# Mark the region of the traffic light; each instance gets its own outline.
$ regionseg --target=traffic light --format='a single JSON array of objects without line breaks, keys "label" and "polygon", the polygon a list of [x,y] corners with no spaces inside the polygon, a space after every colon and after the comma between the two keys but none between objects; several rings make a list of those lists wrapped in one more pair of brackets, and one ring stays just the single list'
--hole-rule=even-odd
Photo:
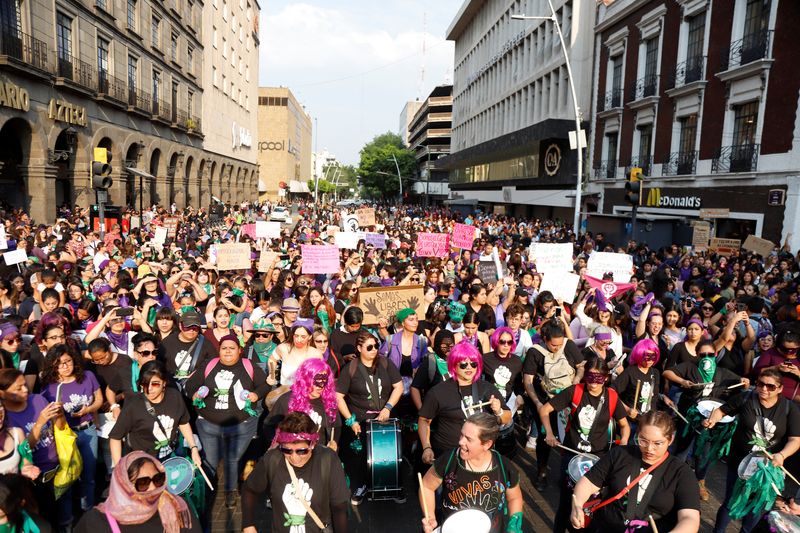
[{"label": "traffic light", "polygon": [[642,168],[638,167],[633,167],[628,171],[627,180],[625,186],[626,193],[625,194],[625,199],[626,203],[636,206],[640,206],[642,202],[642,187],[643,183],[642,178]]},{"label": "traffic light", "polygon": [[91,169],[92,173],[92,188],[99,190],[106,190],[111,188],[113,181],[110,176],[112,169],[110,163],[112,158],[110,151],[105,148],[94,148],[94,156]]}]

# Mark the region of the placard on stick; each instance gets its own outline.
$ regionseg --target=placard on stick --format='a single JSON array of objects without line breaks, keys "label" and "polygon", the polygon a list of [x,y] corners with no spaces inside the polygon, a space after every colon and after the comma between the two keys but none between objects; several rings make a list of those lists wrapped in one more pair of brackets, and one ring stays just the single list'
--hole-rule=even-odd
[{"label": "placard on stick", "polygon": [[465,224],[455,223],[452,234],[451,245],[454,247],[468,250],[472,249],[475,237],[475,226]]},{"label": "placard on stick", "polygon": [[409,307],[415,310],[420,317],[424,300],[423,285],[414,285],[406,286],[367,288],[360,288],[360,301],[358,305],[364,313],[364,324],[377,324],[380,317],[384,317],[391,322],[395,314],[400,310]]},{"label": "placard on stick", "polygon": [[625,283],[629,282],[633,271],[633,264],[632,257],[628,254],[605,252],[599,252],[595,251],[589,258],[587,266],[587,274],[597,278],[602,279],[604,275],[610,271],[613,275],[613,281],[620,283]]},{"label": "placard on stick", "polygon": [[751,235],[749,235],[741,247],[746,250],[752,251],[765,258],[770,255],[775,247],[775,244],[771,241]]},{"label": "placard on stick", "polygon": [[442,233],[419,233],[417,238],[416,253],[417,257],[438,257],[442,258],[447,256],[449,252],[449,235]]},{"label": "placard on stick", "polygon": [[737,239],[715,238],[710,239],[709,251],[713,252],[719,255],[729,256],[741,248],[741,240]]},{"label": "placard on stick", "polygon": [[246,243],[229,243],[217,245],[217,267],[219,271],[228,270],[250,269],[251,265],[251,258],[250,260],[251,249],[250,245]]},{"label": "placard on stick", "polygon": [[258,271],[261,273],[266,273],[269,269],[273,262],[279,255],[278,253],[273,251],[267,250],[262,250],[259,257],[258,266]]},{"label": "placard on stick", "polygon": [[479,261],[477,265],[477,274],[478,276],[484,284],[495,284],[498,280],[498,270],[495,261],[489,260],[491,261]]},{"label": "placard on stick", "polygon": [[705,223],[706,224],[696,224],[693,229],[692,246],[696,251],[702,251],[707,250],[709,245],[710,231],[711,229],[709,224]]},{"label": "placard on stick", "polygon": [[370,207],[363,208],[356,209],[356,215],[358,220],[358,224],[361,228],[365,228],[376,224],[375,217],[375,209]]},{"label": "placard on stick", "polygon": [[168,237],[175,238],[177,234],[177,230],[179,225],[180,219],[177,217],[165,217],[163,220],[163,227],[168,230]]},{"label": "placard on stick", "polygon": [[339,250],[338,246],[318,245],[301,245],[301,252],[303,261],[302,266],[302,274],[325,274],[338,273],[340,269]]}]

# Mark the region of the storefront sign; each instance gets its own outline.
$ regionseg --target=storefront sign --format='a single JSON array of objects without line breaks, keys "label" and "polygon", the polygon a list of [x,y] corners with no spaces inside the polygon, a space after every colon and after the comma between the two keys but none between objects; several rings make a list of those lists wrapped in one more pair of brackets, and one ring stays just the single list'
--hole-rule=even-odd
[{"label": "storefront sign", "polygon": [[26,112],[29,110],[29,95],[27,90],[12,83],[7,81],[0,81],[0,106],[8,107],[14,109]]},{"label": "storefront sign", "polygon": [[552,176],[556,175],[560,168],[561,160],[561,149],[557,144],[553,143],[546,148],[544,156],[544,169],[547,175]]},{"label": "storefront sign", "polygon": [[701,202],[700,196],[692,195],[674,195],[662,194],[661,188],[652,188],[648,190],[646,202],[647,207],[687,208],[692,208],[696,209],[700,208]]},{"label": "storefront sign", "polygon": [[700,210],[699,217],[703,219],[730,218],[730,209],[726,208],[704,208]]},{"label": "storefront sign", "polygon": [[768,206],[783,206],[785,202],[786,191],[782,189],[771,189],[768,193]]},{"label": "storefront sign", "polygon": [[87,125],[86,107],[76,105],[63,100],[51,99],[49,103],[48,112],[48,117],[53,120],[75,125],[86,127]]}]

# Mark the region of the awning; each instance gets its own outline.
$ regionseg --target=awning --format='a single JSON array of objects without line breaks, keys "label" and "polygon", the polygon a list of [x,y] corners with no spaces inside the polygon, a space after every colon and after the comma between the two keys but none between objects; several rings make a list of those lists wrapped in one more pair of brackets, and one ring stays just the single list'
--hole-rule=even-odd
[{"label": "awning", "polygon": [[289,184],[289,189],[290,193],[310,193],[309,187],[308,187],[307,183],[304,183],[298,180],[291,180]]},{"label": "awning", "polygon": [[151,179],[156,179],[156,177],[142,170],[135,168],[129,167],[125,167],[125,170],[131,174],[135,176]]}]

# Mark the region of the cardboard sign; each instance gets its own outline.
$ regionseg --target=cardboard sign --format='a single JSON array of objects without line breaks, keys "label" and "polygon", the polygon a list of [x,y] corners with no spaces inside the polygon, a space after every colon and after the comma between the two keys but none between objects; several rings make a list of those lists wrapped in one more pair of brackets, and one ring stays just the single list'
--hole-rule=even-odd
[{"label": "cardboard sign", "polygon": [[132,216],[129,221],[129,228],[132,230],[140,227],[140,220],[138,216]]},{"label": "cardboard sign", "polygon": [[698,224],[693,227],[692,246],[696,251],[703,251],[708,249],[710,234],[710,226],[707,224]]},{"label": "cardboard sign", "polygon": [[542,282],[540,288],[540,292],[546,291],[550,291],[557,300],[561,300],[565,303],[573,303],[576,296],[578,285],[580,281],[580,275],[569,272],[552,271],[543,275]]},{"label": "cardboard sign", "polygon": [[438,257],[443,258],[448,256],[449,252],[449,235],[442,233],[418,233],[416,248],[416,255],[419,257]]},{"label": "cardboard sign", "polygon": [[530,247],[530,260],[535,262],[537,271],[542,273],[555,272],[569,272],[573,271],[573,247],[572,243],[532,243]]},{"label": "cardboard sign", "polygon": [[259,257],[258,266],[258,272],[262,273],[266,273],[269,269],[273,262],[279,255],[278,253],[273,251],[267,250],[262,250]]},{"label": "cardboard sign", "polygon": [[699,217],[702,219],[729,218],[730,216],[730,209],[726,208],[701,208],[699,212]]},{"label": "cardboard sign", "polygon": [[217,245],[217,266],[220,271],[227,270],[249,269],[251,266],[251,248],[249,244],[245,243],[230,243],[228,244],[221,244]]},{"label": "cardboard sign", "polygon": [[154,235],[153,242],[160,246],[163,246],[168,236],[168,229],[164,227],[156,227]]},{"label": "cardboard sign", "polygon": [[279,239],[281,235],[281,226],[279,222],[261,221],[256,221],[255,226],[255,238],[262,238]]},{"label": "cardboard sign", "polygon": [[715,238],[710,239],[709,251],[722,255],[728,256],[739,250],[741,246],[741,240],[735,239]]},{"label": "cardboard sign", "polygon": [[26,262],[27,258],[26,252],[24,248],[18,248],[12,251],[3,253],[2,256],[5,262],[8,266]]},{"label": "cardboard sign", "polygon": [[333,225],[328,225],[326,229],[327,236],[331,236],[340,231],[340,227]]},{"label": "cardboard sign", "polygon": [[386,235],[379,233],[375,233],[367,232],[365,238],[367,245],[372,245],[376,249],[386,249]]},{"label": "cardboard sign", "polygon": [[359,241],[365,239],[365,232],[356,231],[356,232],[345,231],[343,232],[334,233],[334,242],[338,248],[347,249],[357,249]]},{"label": "cardboard sign", "polygon": [[336,246],[318,245],[301,245],[302,265],[302,274],[331,274],[340,272],[339,249],[340,248]]},{"label": "cardboard sign", "polygon": [[771,241],[751,235],[749,235],[741,247],[746,250],[752,251],[765,258],[770,255],[775,247],[775,244]]},{"label": "cardboard sign", "polygon": [[378,324],[380,316],[391,322],[398,311],[407,307],[415,309],[418,315],[421,316],[424,299],[423,285],[406,286],[367,288],[360,288],[360,301],[358,305],[364,313],[364,324]]},{"label": "cardboard sign", "polygon": [[476,228],[471,225],[456,223],[453,229],[451,242],[451,246],[457,248],[471,250],[474,242]]},{"label": "cardboard sign", "polygon": [[7,238],[6,234],[5,229],[1,224],[0,227],[0,250],[4,250],[8,248],[7,242]]},{"label": "cardboard sign", "polygon": [[595,251],[589,258],[587,266],[587,274],[597,278],[602,279],[605,274],[611,272],[615,282],[627,283],[630,279],[633,272],[633,266],[632,257],[628,254],[605,252],[599,252]]},{"label": "cardboard sign", "polygon": [[163,220],[163,227],[168,229],[168,237],[174,238],[176,237],[180,219],[177,217],[165,217]]},{"label": "cardboard sign", "polygon": [[359,226],[363,228],[376,225],[375,216],[375,208],[366,207],[364,208],[360,208],[356,210],[356,214]]},{"label": "cardboard sign", "polygon": [[493,261],[479,261],[477,267],[477,271],[476,273],[484,284],[493,284],[497,282],[498,278],[498,271],[497,264]]}]

